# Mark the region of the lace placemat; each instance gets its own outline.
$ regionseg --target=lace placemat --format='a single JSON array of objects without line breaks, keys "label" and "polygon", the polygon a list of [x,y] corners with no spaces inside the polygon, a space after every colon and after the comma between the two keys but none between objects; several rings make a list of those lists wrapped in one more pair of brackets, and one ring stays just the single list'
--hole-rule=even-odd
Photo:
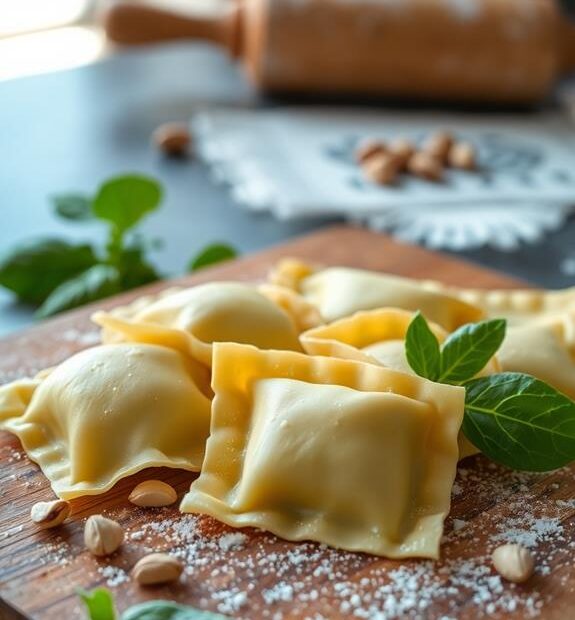
[{"label": "lace placemat", "polygon": [[[228,185],[236,201],[251,210],[269,210],[279,218],[315,216],[320,214],[339,215],[377,229],[390,231],[403,239],[435,247],[459,250],[488,245],[510,250],[522,243],[536,241],[546,232],[558,228],[575,205],[575,145],[573,125],[568,116],[560,113],[480,114],[415,113],[315,107],[265,109],[214,108],[198,111],[192,121],[201,157],[212,166],[215,177]],[[390,139],[403,136],[419,142],[431,132],[441,128],[449,129],[460,139],[473,142],[478,154],[479,170],[472,172],[448,170],[443,183],[433,183],[411,176],[404,176],[392,187],[377,186],[365,179],[354,158],[355,147],[363,138]]]}]

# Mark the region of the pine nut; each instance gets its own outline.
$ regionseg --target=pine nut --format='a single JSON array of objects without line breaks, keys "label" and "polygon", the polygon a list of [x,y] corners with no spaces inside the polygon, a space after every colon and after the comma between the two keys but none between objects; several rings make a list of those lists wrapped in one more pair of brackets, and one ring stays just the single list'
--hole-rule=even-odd
[{"label": "pine nut", "polygon": [[58,499],[50,502],[39,502],[33,505],[31,509],[30,515],[33,522],[43,528],[50,528],[55,527],[63,523],[69,515],[71,509],[70,505],[67,501]]},{"label": "pine nut", "polygon": [[177,501],[177,494],[173,487],[163,481],[157,480],[148,480],[137,485],[132,491],[129,497],[129,501],[134,504],[141,507],[158,507],[171,505]]},{"label": "pine nut", "polygon": [[506,544],[496,548],[492,555],[493,564],[498,573],[508,581],[516,583],[522,583],[528,580],[533,574],[535,565],[534,559],[529,550],[517,544]]},{"label": "pine nut", "polygon": [[117,522],[100,515],[92,515],[86,522],[84,532],[84,537],[85,545],[92,554],[96,556],[103,556],[112,554],[119,548],[123,541],[124,537],[124,532],[122,527]]}]

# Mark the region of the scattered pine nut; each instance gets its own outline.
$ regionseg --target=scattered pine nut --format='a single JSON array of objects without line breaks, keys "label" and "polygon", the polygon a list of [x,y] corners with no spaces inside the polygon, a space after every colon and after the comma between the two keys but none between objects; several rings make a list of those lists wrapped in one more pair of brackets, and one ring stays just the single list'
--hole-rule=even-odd
[{"label": "scattered pine nut", "polygon": [[398,164],[395,157],[386,153],[371,156],[363,165],[363,170],[365,175],[368,180],[381,185],[390,185],[394,183],[397,177],[399,170]]},{"label": "scattered pine nut", "polygon": [[188,151],[191,141],[191,137],[190,132],[186,124],[182,123],[166,123],[161,125],[153,132],[152,139],[155,146],[164,153],[169,156],[183,156]]},{"label": "scattered pine nut", "polygon": [[416,152],[409,160],[407,167],[409,172],[414,175],[427,180],[437,182],[441,181],[443,177],[443,167],[440,161],[425,151]]},{"label": "scattered pine nut", "polygon": [[85,545],[92,554],[96,556],[103,556],[112,554],[119,548],[123,541],[124,537],[124,532],[122,527],[117,522],[100,515],[92,515],[86,522],[84,532],[84,537]]},{"label": "scattered pine nut", "polygon": [[129,501],[134,504],[141,507],[159,507],[171,505],[177,501],[177,494],[173,487],[163,481],[157,480],[147,480],[137,485],[132,491],[129,497]]},{"label": "scattered pine nut", "polygon": [[450,149],[448,156],[448,165],[454,168],[466,170],[472,170],[476,168],[476,159],[475,148],[471,143],[465,142],[456,142]]},{"label": "scattered pine nut", "polygon": [[358,163],[363,164],[373,156],[382,154],[386,152],[386,147],[384,143],[376,140],[369,139],[362,142],[358,147],[355,153],[355,156]]},{"label": "scattered pine nut", "polygon": [[422,151],[424,151],[438,160],[442,163],[446,162],[450,150],[454,141],[452,134],[446,131],[439,131],[429,136],[424,142],[422,146]]},{"label": "scattered pine nut", "polygon": [[522,583],[528,580],[533,574],[535,565],[534,559],[529,550],[517,544],[506,544],[496,548],[492,555],[492,561],[495,568],[500,575],[507,580],[514,583]]},{"label": "scattered pine nut", "polygon": [[156,553],[145,556],[138,561],[132,570],[133,577],[140,586],[155,585],[168,583],[178,580],[183,571],[183,565],[177,558],[163,553]]},{"label": "scattered pine nut", "polygon": [[415,147],[412,142],[404,138],[398,138],[391,142],[388,147],[388,152],[396,158],[398,169],[402,171],[406,169],[409,160],[415,152]]},{"label": "scattered pine nut", "polygon": [[33,522],[43,528],[50,528],[55,527],[63,523],[69,515],[71,508],[69,502],[59,499],[48,502],[39,502],[34,504],[31,509],[30,515]]}]

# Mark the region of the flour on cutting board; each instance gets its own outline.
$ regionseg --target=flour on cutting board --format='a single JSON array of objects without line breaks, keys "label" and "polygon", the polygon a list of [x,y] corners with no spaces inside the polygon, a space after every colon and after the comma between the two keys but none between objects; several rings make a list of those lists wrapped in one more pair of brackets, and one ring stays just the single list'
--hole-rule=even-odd
[{"label": "flour on cutting board", "polygon": [[[552,498],[573,475],[569,469],[560,470],[542,492],[543,476],[509,471],[480,459],[472,466],[460,466],[455,486],[453,511],[447,522],[441,562],[405,560],[383,568],[379,558],[339,551],[314,543],[287,543],[268,533],[224,528],[208,517],[180,514],[169,508],[154,510],[155,518],[144,525],[128,528],[125,545],[131,557],[155,551],[165,552],[180,558],[186,565],[184,580],[193,580],[196,606],[247,619],[256,615],[275,620],[296,614],[306,617],[306,608],[312,601],[315,607],[325,600],[326,610],[312,616],[313,620],[328,619],[335,613],[348,614],[359,619],[382,620],[398,618],[419,618],[436,604],[445,609],[443,619],[455,617],[459,600],[465,598],[475,617],[487,617],[496,612],[516,613],[525,618],[538,617],[551,596],[543,587],[545,580],[553,578],[556,586],[565,587],[568,582],[575,545],[575,499],[556,499]],[[495,547],[506,542],[518,542],[530,548],[537,559],[537,576],[532,586],[519,586],[505,582],[491,567],[490,555]],[[113,589],[129,581],[130,566],[121,554],[117,554],[103,564],[95,559],[93,571],[96,579]],[[45,546],[46,562],[68,564],[81,549],[58,540]],[[117,519],[134,518],[134,511],[123,508],[105,511],[106,516]],[[478,518],[462,518],[470,504],[481,514]],[[458,549],[475,549],[472,558],[458,558]]]}]

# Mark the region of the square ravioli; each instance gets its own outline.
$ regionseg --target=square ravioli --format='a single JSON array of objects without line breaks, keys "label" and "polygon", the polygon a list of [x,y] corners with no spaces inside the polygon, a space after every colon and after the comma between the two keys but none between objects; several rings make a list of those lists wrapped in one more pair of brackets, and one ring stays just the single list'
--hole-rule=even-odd
[{"label": "square ravioli", "polygon": [[485,318],[485,311],[440,289],[436,285],[385,273],[345,267],[329,267],[317,270],[310,266],[294,259],[283,259],[275,267],[269,276],[270,282],[291,288],[317,308],[323,320],[329,322],[351,315],[359,311],[390,307],[413,311],[420,311],[429,320],[436,323],[448,331],[452,331],[466,323],[476,322]]},{"label": "square ravioli", "polygon": [[[332,356],[378,364],[410,374],[414,374],[408,363],[405,352],[405,338],[410,325],[416,314],[415,312],[393,308],[381,308],[375,310],[361,311],[339,320],[313,328],[300,335],[300,340],[304,349],[308,354]],[[440,343],[444,342],[448,334],[444,329],[432,322],[428,322],[429,327]]]},{"label": "square ravioli", "polygon": [[257,287],[237,282],[212,282],[193,287],[175,290],[154,298],[141,298],[129,305],[108,312],[98,311],[91,318],[102,327],[102,340],[106,343],[131,342],[152,344],[174,348],[210,368],[212,359],[212,342],[227,341],[254,345],[263,349],[281,349],[302,351],[297,335],[302,331],[319,324],[320,318],[316,309],[293,291],[270,285]]},{"label": "square ravioli", "polygon": [[312,540],[343,549],[367,552],[392,558],[415,557],[437,558],[458,458],[458,432],[463,418],[464,388],[440,384],[368,363],[279,351],[262,351],[250,346],[220,342],[214,346],[212,424],[200,477],[193,483],[181,506],[182,511],[208,514],[234,527],[257,526],[289,540]]}]

